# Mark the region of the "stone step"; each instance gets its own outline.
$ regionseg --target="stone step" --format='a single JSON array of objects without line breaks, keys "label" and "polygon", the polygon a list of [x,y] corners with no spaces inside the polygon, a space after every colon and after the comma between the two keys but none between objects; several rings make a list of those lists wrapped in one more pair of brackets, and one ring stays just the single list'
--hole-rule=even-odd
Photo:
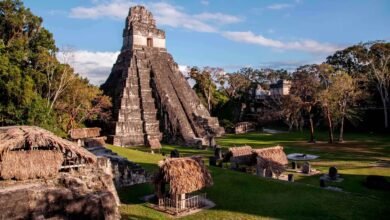
[{"label": "stone step", "polygon": [[114,144],[114,145],[121,146],[129,146],[144,145],[145,143],[145,136],[146,135],[142,134],[133,135],[135,134],[129,135],[131,134],[124,136],[118,135],[114,136],[113,140]]},{"label": "stone step", "polygon": [[141,120],[137,121],[129,121],[119,122],[121,121],[116,122],[116,134],[126,134],[131,133],[138,134],[143,133],[143,124]]},{"label": "stone step", "polygon": [[157,111],[157,109],[154,103],[149,104],[151,105],[143,105],[142,112],[145,113],[145,112],[150,113],[148,112],[153,112]]},{"label": "stone step", "polygon": [[118,122],[123,122],[134,121],[141,120],[141,113],[137,114],[121,113],[119,113],[118,116]]},{"label": "stone step", "polygon": [[118,113],[120,113],[127,114],[125,113],[132,114],[141,114],[141,110],[139,109],[132,109],[122,108],[124,109],[119,109]]},{"label": "stone step", "polygon": [[140,101],[142,100],[136,99],[130,99],[126,97],[122,97],[121,101],[121,105],[130,106],[138,106],[140,105]]},{"label": "stone step", "polygon": [[121,98],[121,102],[134,103],[140,103],[140,101],[141,101],[139,96],[137,95],[129,95],[125,93]]},{"label": "stone step", "polygon": [[155,103],[156,103],[154,99],[154,98],[150,99],[142,99],[142,105],[152,105],[156,106]]}]

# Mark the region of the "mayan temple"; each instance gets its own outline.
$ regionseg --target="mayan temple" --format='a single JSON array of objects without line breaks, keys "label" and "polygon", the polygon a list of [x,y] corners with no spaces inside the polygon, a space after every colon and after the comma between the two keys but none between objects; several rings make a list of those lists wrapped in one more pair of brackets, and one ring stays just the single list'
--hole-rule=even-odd
[{"label": "mayan temple", "polygon": [[119,55],[106,82],[101,87],[105,93],[111,97],[113,102],[113,122],[110,131],[113,144],[121,146],[143,145],[151,146],[162,141],[169,143],[189,145],[209,145],[215,136],[219,136],[225,132],[219,125],[218,120],[210,115],[179,70],[171,55],[167,51],[165,45],[165,32],[157,28],[153,15],[141,5],[130,8],[123,34],[123,46]]}]

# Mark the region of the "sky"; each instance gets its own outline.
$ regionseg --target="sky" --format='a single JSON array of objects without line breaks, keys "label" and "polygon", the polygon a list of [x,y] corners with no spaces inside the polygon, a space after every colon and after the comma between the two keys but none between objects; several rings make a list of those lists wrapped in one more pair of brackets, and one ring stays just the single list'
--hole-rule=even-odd
[{"label": "sky", "polygon": [[223,68],[227,72],[234,72],[243,67],[264,68],[283,68],[291,71],[300,65],[324,62],[325,58],[338,50],[357,43],[378,40],[390,41],[390,1],[386,0],[282,0],[278,1],[264,0],[166,0],[160,1],[100,0],[25,0],[23,4],[44,20],[43,26],[53,33],[58,48],[71,48],[73,56],[70,62],[77,72],[86,77],[94,84],[99,85],[106,80],[122,46],[122,33],[129,7],[140,4],[152,12],[156,20],[158,28],[165,30],[167,49],[182,69],[188,66],[206,67],[206,66]]}]

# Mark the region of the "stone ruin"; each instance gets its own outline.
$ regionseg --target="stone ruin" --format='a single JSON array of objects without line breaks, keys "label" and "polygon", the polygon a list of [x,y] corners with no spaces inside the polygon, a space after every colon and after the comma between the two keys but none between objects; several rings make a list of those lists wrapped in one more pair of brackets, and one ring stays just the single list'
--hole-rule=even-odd
[{"label": "stone ruin", "polygon": [[117,188],[135,185],[144,183],[151,182],[151,175],[143,169],[140,165],[126,159],[126,158],[122,157],[108,149],[104,147],[104,144],[90,142],[86,147],[87,150],[99,157],[108,158],[110,162],[112,171],[114,184]]},{"label": "stone ruin", "polygon": [[106,166],[110,173],[112,174],[114,183],[117,188],[139,184],[151,181],[151,175],[144,170],[140,165],[128,160],[128,159],[120,156],[114,152],[109,149],[105,147],[105,137],[100,137],[100,128],[80,128],[71,130],[70,134],[72,139],[79,142],[80,139],[82,139],[83,147],[96,156],[101,159],[107,158],[109,162]]},{"label": "stone ruin", "polygon": [[21,181],[13,180],[6,180],[0,181],[0,219],[56,219],[60,220],[64,219],[100,219],[113,220],[120,219],[120,215],[118,207],[120,204],[119,198],[112,180],[113,176],[111,169],[110,161],[105,158],[98,158],[97,164],[73,169],[69,172],[61,172],[55,177],[47,179],[34,179]]},{"label": "stone ruin", "polygon": [[179,70],[171,55],[167,51],[165,45],[165,32],[157,28],[154,16],[141,5],[130,8],[123,34],[123,46],[119,55],[106,82],[101,87],[106,95],[112,97],[113,107],[112,113],[114,121],[109,126],[112,141],[114,145],[123,146],[145,145],[150,146],[157,141],[163,141],[170,143],[189,145],[209,145],[213,141],[213,137],[223,135],[224,129],[219,126],[218,120],[210,115]]}]

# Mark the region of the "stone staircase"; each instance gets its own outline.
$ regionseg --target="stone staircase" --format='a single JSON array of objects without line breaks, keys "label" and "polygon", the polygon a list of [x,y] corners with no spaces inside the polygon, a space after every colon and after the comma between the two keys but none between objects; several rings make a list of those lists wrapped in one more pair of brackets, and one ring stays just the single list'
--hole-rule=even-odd
[{"label": "stone staircase", "polygon": [[137,58],[137,56],[133,55],[128,69],[128,73],[122,93],[118,115],[118,117],[115,128],[116,135],[114,138],[113,144],[118,146],[135,145],[147,145],[149,139],[157,139],[161,142],[162,135],[159,129],[159,123],[157,117],[157,111],[155,101],[152,95],[152,89],[150,85],[150,69],[147,62],[145,60]]}]

